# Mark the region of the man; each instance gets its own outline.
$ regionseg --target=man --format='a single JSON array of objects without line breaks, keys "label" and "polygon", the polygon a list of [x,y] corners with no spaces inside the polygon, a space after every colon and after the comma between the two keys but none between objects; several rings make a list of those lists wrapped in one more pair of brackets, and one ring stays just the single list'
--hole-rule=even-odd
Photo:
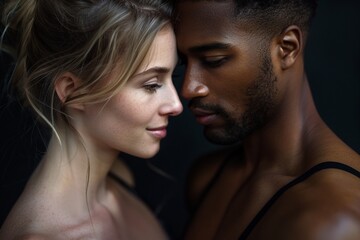
[{"label": "man", "polygon": [[237,239],[260,240],[356,240],[360,239],[360,156],[340,140],[324,123],[315,108],[304,67],[304,50],[310,21],[315,12],[316,2],[308,0],[247,1],[181,0],[176,4],[175,23],[179,52],[186,65],[182,93],[183,97],[187,99],[197,121],[204,126],[204,134],[211,142],[221,144],[232,144],[230,148],[213,153],[196,161],[189,175],[187,195],[193,216],[185,235],[188,240],[206,240],[210,239],[227,240]]}]

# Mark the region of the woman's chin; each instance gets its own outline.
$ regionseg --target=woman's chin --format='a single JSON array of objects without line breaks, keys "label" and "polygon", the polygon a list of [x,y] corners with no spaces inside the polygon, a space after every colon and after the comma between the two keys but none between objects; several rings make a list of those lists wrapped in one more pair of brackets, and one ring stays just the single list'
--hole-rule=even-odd
[{"label": "woman's chin", "polygon": [[145,159],[149,159],[155,156],[159,151],[159,145],[157,148],[147,149],[149,150],[141,149],[143,150],[136,153],[130,154],[136,157]]}]

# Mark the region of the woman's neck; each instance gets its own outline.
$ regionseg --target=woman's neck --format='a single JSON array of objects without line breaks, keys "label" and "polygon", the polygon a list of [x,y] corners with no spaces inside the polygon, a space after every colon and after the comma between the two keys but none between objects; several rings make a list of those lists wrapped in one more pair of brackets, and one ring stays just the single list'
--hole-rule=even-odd
[{"label": "woman's neck", "polygon": [[[104,201],[107,196],[107,191],[106,178],[114,162],[117,158],[117,152],[113,151],[101,151],[85,139],[81,139],[71,131],[69,130],[60,132],[61,144],[54,135],[51,139],[48,148],[38,168],[34,174],[35,178],[41,179],[46,186],[50,186],[48,189],[60,199],[67,198],[75,198],[73,199],[63,199],[66,201],[78,201],[80,204],[73,204],[85,207],[91,207],[98,202]],[[86,206],[83,201],[87,202]]]}]

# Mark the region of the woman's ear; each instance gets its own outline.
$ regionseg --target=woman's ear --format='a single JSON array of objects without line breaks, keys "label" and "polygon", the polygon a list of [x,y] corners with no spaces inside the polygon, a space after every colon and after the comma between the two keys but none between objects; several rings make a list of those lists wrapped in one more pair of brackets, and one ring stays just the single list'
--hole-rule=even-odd
[{"label": "woman's ear", "polygon": [[281,67],[282,69],[286,69],[290,67],[294,64],[296,60],[299,56],[303,49],[303,39],[302,32],[299,28],[299,27],[293,25],[284,30],[282,34],[280,34],[279,45],[279,52],[281,63]]},{"label": "woman's ear", "polygon": [[[74,92],[78,87],[80,84],[80,78],[69,72],[64,72],[66,73],[63,73],[56,79],[55,84],[55,90],[58,97],[62,103],[62,104],[66,104],[67,100]],[[74,108],[82,111],[83,107],[82,104],[71,104],[66,106]]]}]

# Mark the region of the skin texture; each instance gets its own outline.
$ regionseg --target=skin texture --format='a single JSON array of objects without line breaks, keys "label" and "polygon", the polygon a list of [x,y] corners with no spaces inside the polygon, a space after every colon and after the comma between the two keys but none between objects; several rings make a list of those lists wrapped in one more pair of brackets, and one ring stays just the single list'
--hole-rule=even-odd
[{"label": "skin texture", "polygon": [[111,98],[108,102],[88,105],[84,106],[83,122],[77,126],[80,128],[83,127],[83,131],[86,137],[92,140],[95,145],[115,150],[117,152],[121,151],[138,157],[147,158],[154,156],[159,150],[160,141],[166,134],[166,128],[168,124],[168,117],[177,115],[182,112],[182,106],[172,82],[171,75],[177,60],[175,41],[175,37],[171,31],[167,31],[154,41],[149,53],[144,62],[131,81],[126,84],[121,91]]},{"label": "skin texture", "polygon": [[[59,133],[63,140],[61,147],[55,136],[51,139],[47,151],[6,220],[0,232],[0,239],[127,239],[167,239],[166,235],[149,209],[133,194],[107,175],[110,171],[132,185],[132,176],[129,170],[118,157],[119,151],[141,157],[152,157],[159,149],[160,141],[165,135],[169,117],[181,114],[182,107],[172,82],[171,75],[177,60],[174,31],[167,25],[157,35],[143,64],[133,78],[110,99],[106,102],[97,104],[76,104],[69,106],[66,110],[71,117],[73,126],[82,138],[82,144],[75,133],[59,124]],[[70,73],[65,73],[60,77],[56,87],[57,94],[61,100],[76,87],[78,79]],[[103,81],[111,81],[111,77]]]},{"label": "skin texture", "polygon": [[[259,48],[259,43],[263,49],[265,44],[255,37],[250,37],[247,31],[238,32],[230,22],[224,23],[220,27],[215,29],[206,27],[207,22],[191,25],[191,20],[197,17],[188,13],[187,19],[190,23],[182,22],[180,26],[184,24],[188,26],[185,31],[190,31],[196,35],[193,39],[201,39],[205,36],[209,38],[200,43],[191,43],[191,58],[186,59],[189,61],[185,79],[191,79],[193,82],[185,82],[182,93],[184,97],[190,100],[189,107],[197,112],[199,122],[206,125],[204,132],[210,141],[221,144],[233,143],[241,140],[255,129],[261,127],[269,116],[276,99],[277,88],[275,84],[277,80],[272,71],[272,65],[267,54],[260,54],[261,49],[253,51],[254,47]],[[217,24],[215,12],[202,10],[205,18],[215,20],[208,25]],[[217,40],[211,38],[217,35],[224,36],[225,41],[220,46],[216,46]],[[194,92],[200,92],[206,95],[210,88],[213,93],[207,98],[199,98]],[[180,53],[182,45],[187,45],[187,39],[182,39],[179,33],[178,38]],[[205,51],[204,48],[196,48],[207,44],[212,48]],[[225,7],[220,14],[227,14],[231,9]],[[201,83],[201,79],[207,79],[206,85]],[[251,41],[256,41],[258,45],[251,45]],[[197,70],[201,68],[205,69],[201,73]],[[200,118],[204,115],[212,115],[205,118]],[[240,75],[241,81],[236,81]],[[193,76],[200,73],[202,76]]]},{"label": "skin texture", "polygon": [[[270,199],[277,190],[315,165],[327,161],[338,161],[360,170],[360,156],[348,147],[327,127],[318,114],[313,101],[304,68],[303,55],[305,40],[305,34],[298,26],[292,25],[270,39],[252,31],[250,22],[232,19],[234,6],[232,1],[180,1],[177,6],[178,18],[176,33],[179,52],[185,63],[186,67],[181,95],[187,99],[197,121],[204,126],[204,134],[210,141],[221,144],[238,143],[232,146],[207,155],[195,161],[188,178],[187,195],[192,217],[185,234],[185,239],[238,239],[243,231],[265,203]],[[334,169],[328,169],[317,173],[305,181],[290,189],[272,206],[247,239],[251,240],[276,239],[306,239],[311,240],[360,239],[360,211],[360,180],[347,172]],[[204,191],[226,158],[227,162],[209,191]]]}]

